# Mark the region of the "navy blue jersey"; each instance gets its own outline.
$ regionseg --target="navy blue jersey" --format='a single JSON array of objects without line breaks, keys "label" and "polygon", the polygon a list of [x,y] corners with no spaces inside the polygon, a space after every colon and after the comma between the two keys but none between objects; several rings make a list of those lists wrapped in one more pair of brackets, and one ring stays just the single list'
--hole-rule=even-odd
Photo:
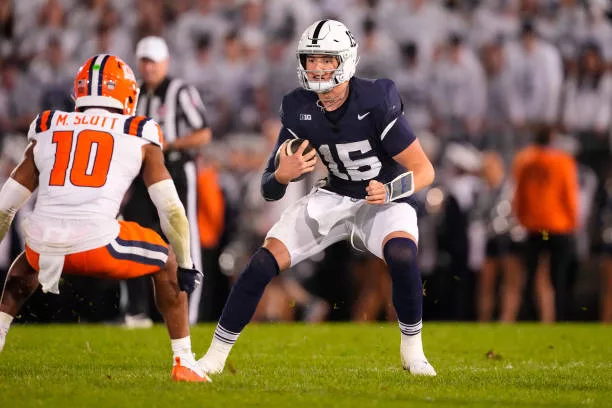
[{"label": "navy blue jersey", "polygon": [[269,160],[262,182],[263,195],[267,199],[279,199],[278,194],[266,192],[266,183],[276,184],[269,176],[275,172],[274,157],[278,148],[285,140],[298,137],[308,140],[315,148],[329,172],[328,182],[324,188],[341,195],[362,199],[366,197],[366,188],[370,180],[387,183],[407,170],[392,158],[416,140],[415,136],[402,113],[402,102],[395,84],[390,79],[367,80],[354,77],[349,82],[349,95],[343,106],[336,111],[327,113],[317,105],[318,98],[317,93],[298,88],[286,95],[283,99],[281,110],[282,128],[274,150]]}]

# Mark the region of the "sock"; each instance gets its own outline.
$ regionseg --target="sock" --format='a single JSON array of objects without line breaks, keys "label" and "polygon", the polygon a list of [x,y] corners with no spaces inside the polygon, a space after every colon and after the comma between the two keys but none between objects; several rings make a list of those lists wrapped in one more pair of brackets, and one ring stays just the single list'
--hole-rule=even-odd
[{"label": "sock", "polygon": [[252,317],[267,285],[279,272],[278,264],[272,254],[266,249],[262,247],[254,253],[246,267],[234,285],[227,300],[217,326],[210,346],[205,356],[209,362],[222,368],[233,346],[239,337],[240,333]]},{"label": "sock", "polygon": [[386,243],[383,249],[384,256],[392,281],[392,298],[394,306],[396,310],[402,333],[408,336],[412,336],[420,333],[422,325],[422,306],[423,298],[421,277],[418,269],[417,252],[417,246],[411,239],[405,238],[393,238]]},{"label": "sock", "polygon": [[234,344],[239,334],[251,319],[267,285],[279,272],[279,267],[273,255],[266,249],[262,247],[255,252],[251,258],[248,264],[234,285],[223,309],[214,337],[228,344]]},{"label": "sock", "polygon": [[[402,332],[401,337],[400,351],[403,356],[408,360],[427,360],[424,353],[422,343],[421,332],[413,335],[407,335]],[[401,328],[401,322],[400,325]]]},{"label": "sock", "polygon": [[193,356],[191,348],[191,343],[190,336],[186,336],[186,337],[178,339],[171,339],[171,345],[174,356],[178,356],[184,358],[193,359]]},{"label": "sock", "polygon": [[233,333],[228,331],[221,326],[217,325],[211,344],[206,354],[208,359],[212,359],[217,362],[220,366],[224,366],[226,360],[234,344],[238,338],[239,333]]}]

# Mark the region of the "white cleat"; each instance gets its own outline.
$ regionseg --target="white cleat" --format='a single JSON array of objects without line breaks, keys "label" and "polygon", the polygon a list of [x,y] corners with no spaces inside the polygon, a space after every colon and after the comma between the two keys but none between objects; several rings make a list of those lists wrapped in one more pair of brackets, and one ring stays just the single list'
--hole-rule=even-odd
[{"label": "white cleat", "polygon": [[436,371],[430,363],[426,359],[422,359],[407,361],[402,357],[402,364],[404,369],[409,371],[412,375],[419,376],[430,376],[432,377],[437,375]]},{"label": "white cleat", "polygon": [[2,351],[5,343],[6,335],[2,334],[0,330],[0,352]]},{"label": "white cleat", "polygon": [[224,366],[224,362],[221,362],[217,359],[211,357],[207,354],[196,362],[203,372],[209,374],[219,374],[223,372]]}]

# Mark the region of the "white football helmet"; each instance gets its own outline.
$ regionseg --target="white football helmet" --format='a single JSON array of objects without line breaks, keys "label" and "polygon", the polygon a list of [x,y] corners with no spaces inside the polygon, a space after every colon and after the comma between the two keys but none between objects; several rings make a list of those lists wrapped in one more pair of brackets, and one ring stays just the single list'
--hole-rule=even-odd
[{"label": "white football helmet", "polygon": [[[357,53],[358,46],[356,41],[352,34],[345,25],[340,22],[333,20],[319,20],[307,28],[302,35],[299,41],[297,51],[297,67],[298,81],[303,88],[320,93],[324,93],[329,91],[336,86],[349,80],[355,73],[358,60]],[[306,56],[314,54],[329,55],[334,56],[338,59],[339,65],[329,81],[309,81],[305,67],[306,61]]]}]

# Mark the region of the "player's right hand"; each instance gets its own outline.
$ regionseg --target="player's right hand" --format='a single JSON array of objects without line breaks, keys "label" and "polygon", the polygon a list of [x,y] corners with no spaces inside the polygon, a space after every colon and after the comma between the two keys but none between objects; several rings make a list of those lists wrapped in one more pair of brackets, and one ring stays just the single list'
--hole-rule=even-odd
[{"label": "player's right hand", "polygon": [[280,152],[280,159],[278,167],[275,172],[275,176],[278,181],[283,184],[288,184],[293,180],[297,178],[301,175],[313,171],[317,161],[316,153],[315,149],[304,155],[302,154],[308,145],[308,141],[303,142],[295,153],[291,155],[287,154],[286,144],[289,142],[285,141],[279,148]]},{"label": "player's right hand", "polygon": [[203,277],[203,273],[197,270],[194,265],[192,268],[183,268],[179,266],[177,271],[178,281],[179,286],[180,290],[187,292],[187,294],[191,294],[202,283]]}]

